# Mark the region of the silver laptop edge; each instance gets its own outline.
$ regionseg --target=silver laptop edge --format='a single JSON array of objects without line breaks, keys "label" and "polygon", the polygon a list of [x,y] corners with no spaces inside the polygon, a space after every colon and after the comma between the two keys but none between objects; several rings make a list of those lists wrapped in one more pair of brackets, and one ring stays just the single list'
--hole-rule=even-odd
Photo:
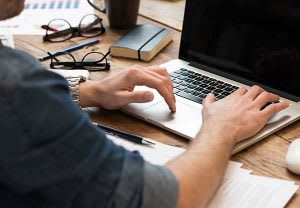
[{"label": "silver laptop edge", "polygon": [[[191,130],[188,126],[180,125],[181,124],[175,125],[168,125],[173,120],[180,120],[181,118],[172,119],[173,114],[170,112],[163,99],[157,92],[152,89],[145,87],[139,87],[135,90],[143,90],[147,89],[154,92],[156,98],[152,102],[144,104],[131,104],[122,109],[122,111],[143,120],[160,127],[164,129],[174,133],[180,136],[190,140],[195,138],[198,131],[200,130],[202,121],[201,114],[202,105],[178,96],[176,96],[177,104],[183,104],[184,108],[187,106],[192,107],[195,112],[197,111],[200,116],[196,117],[192,114],[193,124],[198,122],[199,126],[198,128]],[[281,112],[272,118],[264,128],[256,135],[251,138],[244,141],[236,145],[233,151],[233,154],[237,153],[242,150],[254,144],[270,135],[275,132],[281,129],[294,122],[300,118],[300,106],[299,102],[295,102],[288,100],[284,98],[280,98],[283,100],[287,100],[290,104],[289,108]],[[185,68],[208,76],[224,82],[238,86],[243,86],[250,87],[243,84],[226,78],[221,76],[216,75],[206,71],[190,66],[188,62],[179,59],[175,59],[168,62],[162,65],[167,68],[168,72],[170,73],[181,68]],[[166,118],[171,117],[171,119],[167,119],[167,123],[165,118],[161,119],[162,114],[166,114]],[[158,109],[164,109],[163,112],[158,112]],[[155,109],[155,106],[160,107]],[[193,131],[193,134],[188,132]]]}]

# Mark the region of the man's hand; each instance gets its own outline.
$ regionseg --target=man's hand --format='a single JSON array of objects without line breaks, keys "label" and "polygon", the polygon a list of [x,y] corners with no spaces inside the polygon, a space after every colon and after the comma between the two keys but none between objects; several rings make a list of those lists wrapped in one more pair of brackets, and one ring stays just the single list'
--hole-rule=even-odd
[{"label": "man's hand", "polygon": [[135,66],[112,77],[110,77],[98,82],[94,81],[90,81],[80,84],[80,102],[82,107],[95,106],[102,107],[108,109],[117,109],[125,106],[130,103],[143,103],[152,101],[154,97],[153,93],[148,91],[134,91],[136,86],[145,86],[156,89],[164,98],[169,107],[171,111],[176,111],[175,98],[173,91],[173,85],[171,80],[165,68],[155,66],[153,67],[147,67]]},{"label": "man's hand", "polygon": [[215,97],[211,94],[207,96],[203,103],[203,125],[197,138],[191,144],[188,150],[180,156],[167,164],[178,180],[180,189],[179,193],[178,208],[189,207],[189,208],[200,207],[206,207],[209,201],[213,196],[222,180],[233,148],[236,143],[252,136],[262,129],[270,117],[276,113],[288,107],[288,102],[282,102],[270,105],[262,109],[267,103],[279,100],[279,96],[267,92],[258,86],[254,86],[248,90],[245,88],[241,88],[225,98],[215,102]]},{"label": "man's hand", "polygon": [[203,116],[203,124],[201,132],[212,132],[215,139],[222,138],[227,139],[234,144],[252,136],[264,127],[269,118],[280,111],[288,107],[288,102],[281,102],[270,104],[266,108],[262,109],[266,104],[279,101],[279,96],[265,91],[261,88],[257,86],[254,86],[248,90],[243,87],[223,99],[216,102],[215,97],[211,94],[209,94],[203,103],[204,107],[202,112]]}]

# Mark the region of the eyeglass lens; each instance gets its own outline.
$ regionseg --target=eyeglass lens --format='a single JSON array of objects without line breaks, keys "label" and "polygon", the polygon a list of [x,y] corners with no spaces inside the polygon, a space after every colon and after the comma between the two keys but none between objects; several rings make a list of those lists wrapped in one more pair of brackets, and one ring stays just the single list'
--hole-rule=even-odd
[{"label": "eyeglass lens", "polygon": [[85,56],[84,56],[82,60],[82,64],[84,68],[89,70],[92,71],[102,70],[109,69],[109,65],[108,64],[107,59],[104,55],[104,54],[97,52],[92,52],[90,53],[89,53]]},{"label": "eyeglass lens", "polygon": [[71,26],[66,20],[60,19],[55,19],[50,22],[47,27],[47,36],[51,37],[51,41],[55,42],[59,42],[67,40],[71,38],[72,36],[72,30]]},{"label": "eyeglass lens", "polygon": [[103,29],[102,24],[102,20],[97,16],[92,14],[90,15],[86,15],[81,21],[79,27],[80,34],[85,37],[93,37],[101,34]]}]

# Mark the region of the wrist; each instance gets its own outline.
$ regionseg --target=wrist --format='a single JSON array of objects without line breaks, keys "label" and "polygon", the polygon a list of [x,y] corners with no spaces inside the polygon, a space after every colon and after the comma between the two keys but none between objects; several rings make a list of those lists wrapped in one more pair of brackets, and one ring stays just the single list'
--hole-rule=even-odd
[{"label": "wrist", "polygon": [[101,102],[100,104],[101,99],[97,99],[102,93],[102,89],[100,84],[96,81],[87,80],[86,82],[80,83],[79,88],[79,95],[80,103],[81,107],[101,107]]},{"label": "wrist", "polygon": [[207,145],[217,146],[221,146],[231,151],[232,151],[236,143],[234,137],[224,131],[217,131],[214,129],[210,129],[205,126],[202,126],[202,127],[198,135],[197,134],[197,139],[194,141],[197,143],[204,143]]}]

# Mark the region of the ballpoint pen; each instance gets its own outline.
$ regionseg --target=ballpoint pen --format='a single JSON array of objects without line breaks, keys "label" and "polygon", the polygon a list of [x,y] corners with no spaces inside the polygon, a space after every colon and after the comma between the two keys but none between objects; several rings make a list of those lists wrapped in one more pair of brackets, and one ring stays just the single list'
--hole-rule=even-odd
[{"label": "ballpoint pen", "polygon": [[97,126],[97,127],[101,129],[106,133],[110,135],[118,136],[119,137],[139,144],[151,145],[155,145],[156,144],[140,136],[133,134],[117,129],[106,126],[101,124],[95,123],[93,124]]},{"label": "ballpoint pen", "polygon": [[99,40],[94,40],[92,41],[91,41],[81,44],[74,46],[71,47],[54,53],[55,54],[49,55],[47,55],[38,59],[40,61],[44,61],[49,59],[54,56],[54,57],[56,56],[63,55],[63,54],[78,50],[84,48],[84,47],[92,45],[97,44],[101,41]]}]

